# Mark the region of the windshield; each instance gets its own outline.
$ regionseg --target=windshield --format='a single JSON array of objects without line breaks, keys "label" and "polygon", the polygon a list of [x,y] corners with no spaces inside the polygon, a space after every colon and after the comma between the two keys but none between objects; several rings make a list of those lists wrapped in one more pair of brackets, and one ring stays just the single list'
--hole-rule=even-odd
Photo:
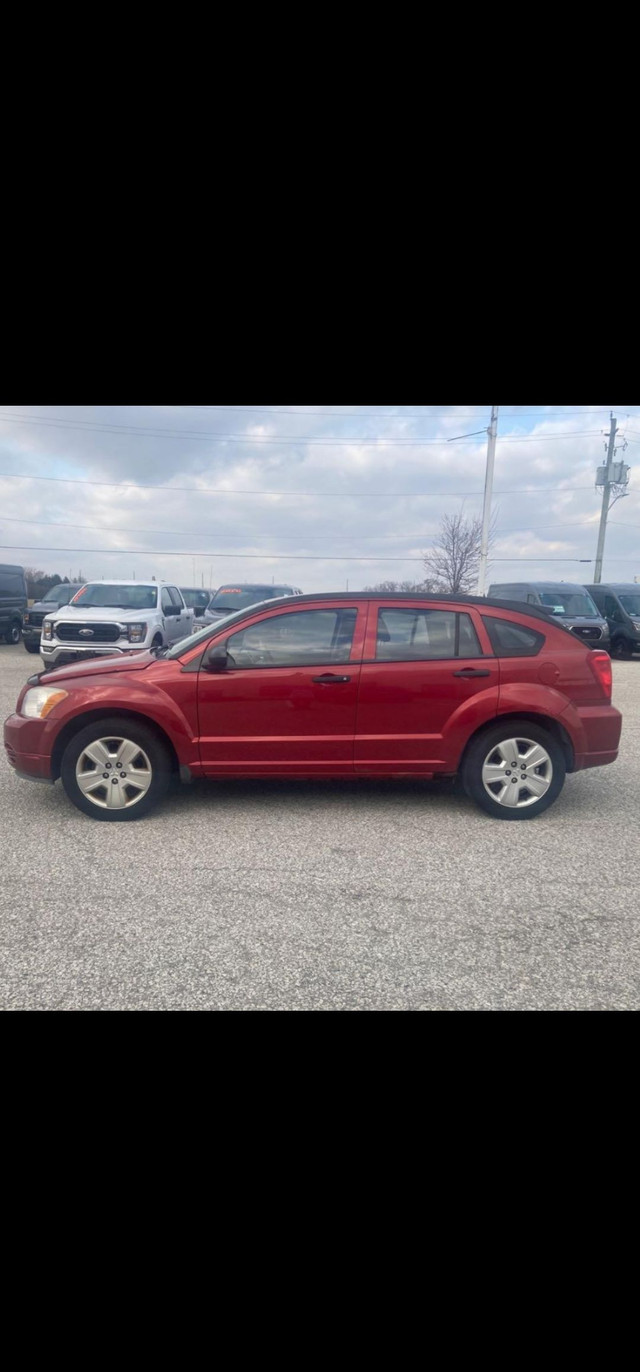
[{"label": "windshield", "polygon": [[640,590],[637,594],[633,593],[629,594],[628,593],[620,594],[618,598],[623,607],[629,615],[640,617]]},{"label": "windshield", "polygon": [[101,582],[86,585],[79,590],[70,603],[85,608],[117,608],[129,610],[144,610],[157,608],[157,587],[137,584],[112,584]]},{"label": "windshield", "polygon": [[220,630],[233,623],[242,616],[242,610],[221,617],[212,624],[208,624],[196,633],[191,633],[176,643],[165,656],[170,659],[177,658],[195,646],[216,636]]},{"label": "windshield", "polygon": [[589,595],[586,591],[566,590],[560,587],[555,591],[549,591],[541,592],[540,598],[543,605],[548,608],[552,608],[558,613],[570,618],[582,617],[587,618],[600,618],[600,613]]},{"label": "windshield", "polygon": [[210,593],[206,590],[202,590],[186,588],[180,588],[187,607],[195,609],[198,608],[206,608],[210,599]]},{"label": "windshield", "polygon": [[58,605],[67,604],[71,594],[75,594],[75,588],[59,584],[49,589],[43,598],[43,602],[53,601]]},{"label": "windshield", "polygon": [[219,613],[226,611],[230,613],[246,608],[262,601],[287,595],[291,593],[291,588],[271,585],[253,585],[251,586],[233,586],[220,588],[212,598],[208,607],[210,612]]}]

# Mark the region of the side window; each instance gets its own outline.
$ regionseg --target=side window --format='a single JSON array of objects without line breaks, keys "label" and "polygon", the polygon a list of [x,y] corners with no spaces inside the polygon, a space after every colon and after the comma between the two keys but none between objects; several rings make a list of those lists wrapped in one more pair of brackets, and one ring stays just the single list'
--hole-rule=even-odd
[{"label": "side window", "polygon": [[167,588],[163,586],[161,593],[161,605],[163,613],[167,613],[171,614],[172,606],[172,601]]},{"label": "side window", "polygon": [[487,630],[494,652],[499,657],[522,656],[533,656],[538,654],[545,641],[544,635],[521,625],[495,618],[483,616],[483,621]]},{"label": "side window", "polygon": [[612,618],[618,622],[622,622],[622,615],[618,604],[613,596],[607,595],[605,605],[605,614],[608,618]]},{"label": "side window", "polygon": [[178,608],[179,613],[182,613],[184,607],[182,598],[177,588],[173,587],[168,588],[173,605]]},{"label": "side window", "polygon": [[527,603],[533,604],[537,604],[537,599],[534,594],[528,593],[526,599]]},{"label": "side window", "polygon": [[25,593],[23,579],[19,574],[11,572],[5,572],[0,578],[0,593],[8,597],[17,598],[24,597]]},{"label": "side window", "polygon": [[227,649],[236,667],[245,668],[264,666],[286,666],[342,663],[349,660],[357,614],[355,609],[340,610],[304,611],[274,616],[254,624],[227,639]]},{"label": "side window", "polygon": [[471,657],[481,656],[481,649],[469,614],[446,610],[388,607],[378,611],[376,658],[382,661],[432,660],[454,658],[458,656]]}]

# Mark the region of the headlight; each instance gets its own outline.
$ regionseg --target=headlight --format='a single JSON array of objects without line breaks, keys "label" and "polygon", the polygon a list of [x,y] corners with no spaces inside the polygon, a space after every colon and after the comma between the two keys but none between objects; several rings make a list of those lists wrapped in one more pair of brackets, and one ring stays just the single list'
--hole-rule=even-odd
[{"label": "headlight", "polygon": [[635,628],[636,632],[640,633],[640,622],[638,622],[635,624]]},{"label": "headlight", "polygon": [[129,641],[133,643],[138,642],[143,642],[147,633],[147,623],[131,623],[126,626]]},{"label": "headlight", "polygon": [[52,636],[52,632],[53,626],[51,622],[44,621],[42,628],[42,638],[51,640]]},{"label": "headlight", "polygon": [[69,692],[56,688],[38,686],[30,689],[26,694],[22,703],[21,714],[28,718],[45,718],[61,700],[67,697]]},{"label": "headlight", "polygon": [[29,614],[30,613],[26,612],[23,615],[23,623],[28,623],[29,621]]}]

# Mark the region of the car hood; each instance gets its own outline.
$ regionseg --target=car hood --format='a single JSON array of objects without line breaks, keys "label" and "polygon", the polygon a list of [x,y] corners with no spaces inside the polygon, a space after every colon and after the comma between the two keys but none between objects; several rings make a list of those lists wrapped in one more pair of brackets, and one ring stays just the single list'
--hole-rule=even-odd
[{"label": "car hood", "polygon": [[52,618],[70,620],[76,619],[89,621],[93,623],[134,622],[144,622],[145,618],[158,612],[152,609],[137,610],[98,607],[97,608],[67,605],[60,607],[47,615],[48,620]]},{"label": "car hood", "polygon": [[105,654],[84,661],[78,660],[56,668],[48,669],[38,674],[38,680],[47,682],[73,678],[86,678],[91,676],[145,670],[158,660],[155,654],[148,651],[139,651],[133,650],[129,653],[120,653],[112,657]]}]

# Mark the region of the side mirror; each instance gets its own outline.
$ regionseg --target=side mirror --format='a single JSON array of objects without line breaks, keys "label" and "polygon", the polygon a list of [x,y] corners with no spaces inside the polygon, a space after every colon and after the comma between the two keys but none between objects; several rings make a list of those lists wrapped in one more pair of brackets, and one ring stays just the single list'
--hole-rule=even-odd
[{"label": "side mirror", "polygon": [[205,656],[202,665],[203,670],[212,673],[222,673],[227,669],[228,659],[226,644],[220,643],[212,646]]}]

